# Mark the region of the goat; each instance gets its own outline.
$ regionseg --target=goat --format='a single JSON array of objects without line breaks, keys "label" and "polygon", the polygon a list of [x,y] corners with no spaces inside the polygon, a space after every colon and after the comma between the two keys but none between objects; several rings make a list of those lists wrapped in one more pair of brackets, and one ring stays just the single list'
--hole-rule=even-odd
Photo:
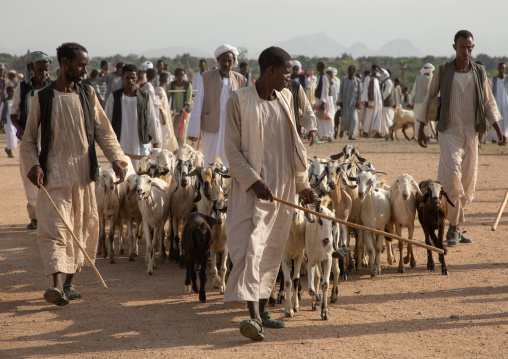
[{"label": "goat", "polygon": [[186,161],[189,160],[192,160],[193,155],[195,151],[192,147],[186,144],[178,148],[174,153],[174,154],[178,160],[179,159]]},{"label": "goat", "polygon": [[[305,243],[305,228],[306,224],[303,212],[295,209],[289,235],[285,248],[281,266],[284,277],[284,285],[286,294],[285,305],[285,313],[286,317],[293,317],[294,313],[299,311],[300,285],[300,271],[304,257]],[[294,259],[293,272],[293,277],[291,281],[290,262]],[[282,302],[281,296],[278,302]]]},{"label": "goat", "polygon": [[193,169],[190,159],[178,158],[176,164],[174,171],[174,183],[171,189],[171,203],[170,207],[171,223],[171,227],[169,232],[170,250],[170,258],[178,262],[179,260],[181,265],[183,265],[184,256],[181,257],[180,248],[179,225],[180,221],[185,222],[188,216],[193,210],[195,206],[195,190],[192,184],[192,179],[188,175]]},{"label": "goat", "polygon": [[[136,190],[139,208],[142,216],[143,224],[143,229],[146,241],[146,253],[147,271],[149,275],[153,275],[153,271],[156,267],[155,260],[155,250],[159,241],[163,242],[163,236],[164,226],[169,216],[170,198],[169,187],[164,180],[156,178],[151,178],[146,175],[139,175],[136,180]],[[153,237],[151,233],[153,229]]]},{"label": "goat", "polygon": [[326,182],[323,181],[326,175],[325,170],[324,159],[320,159],[314,155],[314,160],[307,159],[310,163],[308,170],[309,182],[311,187],[316,193],[320,197],[326,196],[329,192],[329,188]]},{"label": "goat", "polygon": [[[136,194],[138,174],[129,174],[129,170],[126,175],[126,180],[121,184],[126,186],[126,193],[120,205],[120,210],[119,212],[122,219],[127,225],[127,230],[129,245],[129,261],[134,261],[134,259],[138,254],[138,247],[137,243],[141,236],[142,215],[141,214]],[[137,226],[136,235],[134,235],[133,230],[134,223]]]},{"label": "goat", "polygon": [[[212,228],[216,223],[215,219],[199,212],[195,212],[190,214],[187,221],[184,226],[182,234],[182,247],[184,248],[186,267],[185,289],[188,294],[191,290],[191,282],[194,293],[199,293],[199,298],[200,302],[205,303],[206,299],[205,285],[206,281],[206,268],[210,247],[213,243],[214,239],[214,233]],[[198,265],[197,271],[199,271],[200,285],[199,292],[196,281],[196,272],[195,265]]]},{"label": "goat", "polygon": [[[391,206],[388,192],[383,189],[376,188],[377,186],[375,175],[370,172],[361,172],[359,176],[358,189],[358,194],[363,200],[360,217],[363,225],[372,228],[380,230],[384,230],[391,217]],[[381,273],[380,260],[380,254],[383,248],[383,242],[379,235],[374,235],[376,245],[374,249],[373,234],[367,231],[362,231],[357,244],[358,248],[358,257],[362,256],[364,247],[366,247],[369,255],[369,262],[371,277]],[[389,255],[393,255],[391,245],[387,250]]]},{"label": "goat", "polygon": [[408,141],[412,140],[407,136],[406,131],[407,127],[412,127],[414,132],[414,110],[407,110],[400,108],[396,108],[394,113],[393,124],[389,128],[389,134],[386,139],[388,141],[389,139],[394,140],[394,134],[398,142],[398,138],[397,131],[401,128],[403,134]]},{"label": "goat", "polygon": [[[227,262],[228,256],[227,238],[225,225],[226,221],[227,201],[224,200],[222,193],[221,193],[218,199],[213,201],[210,215],[216,220],[216,224],[214,227],[214,239],[210,248],[210,255],[212,262],[211,273],[214,278],[214,285],[219,288],[220,294],[224,294],[226,283]],[[220,278],[217,269],[217,255],[222,252],[222,256],[220,266]]]},{"label": "goat", "polygon": [[[334,280],[338,279],[339,274],[337,266],[332,266],[332,252],[337,250],[336,246],[339,229],[337,223],[321,218],[313,219],[306,214],[308,221],[305,230],[305,250],[308,260],[307,269],[308,267],[308,283],[309,293],[312,299],[312,310],[316,310],[321,303],[321,318],[325,320],[329,319],[328,299],[327,294],[329,285],[329,281],[332,268],[334,273]],[[318,269],[322,274],[322,296],[318,295],[318,290],[316,292],[314,278]],[[326,208],[319,205],[315,206],[317,212],[333,217],[334,213]]]},{"label": "goat", "polygon": [[204,161],[204,156],[202,152],[195,150],[191,158],[191,161],[194,167],[203,167],[205,166]]},{"label": "goat", "polygon": [[[443,244],[443,240],[445,228],[445,223],[448,212],[448,203],[454,208],[454,205],[443,188],[440,182],[429,179],[425,181],[420,182],[419,187],[421,192],[416,194],[416,206],[419,220],[425,235],[425,241],[427,245],[431,245],[431,239],[435,247],[445,250],[443,254],[439,254],[439,260],[441,264],[442,275],[447,275],[448,272],[445,261],[446,250]],[[434,271],[435,266],[431,250],[427,250],[427,270]],[[434,234],[436,229],[438,230],[438,235]]]},{"label": "goat", "polygon": [[100,187],[100,191],[105,193],[100,195],[103,199],[103,221],[101,226],[100,224],[100,234],[99,238],[103,252],[104,258],[106,258],[108,253],[105,242],[105,225],[107,220],[109,223],[109,230],[108,237],[110,245],[109,253],[110,263],[115,264],[114,239],[115,230],[119,230],[119,245],[121,249],[123,245],[123,225],[119,213],[120,204],[122,195],[119,187],[116,183],[116,175],[112,169],[107,169],[102,171],[101,170]]},{"label": "goat", "polygon": [[[414,231],[414,223],[416,212],[416,199],[410,187],[414,187],[421,196],[420,190],[415,180],[409,174],[400,174],[393,182],[390,188],[390,200],[392,212],[391,214],[391,218],[395,226],[396,234],[400,237],[402,227],[408,228],[408,239],[412,240]],[[404,242],[399,241],[399,256],[400,254],[398,270],[399,273],[404,273],[404,264],[410,263],[410,267],[415,267],[416,263],[413,252],[412,244],[407,244],[407,254],[405,258],[403,258],[403,254]],[[392,265],[393,261],[389,258],[388,263]]]},{"label": "goat", "polygon": [[366,161],[367,160],[360,155],[356,146],[348,144],[344,146],[343,151],[335,155],[331,155],[330,158],[333,160],[338,160],[344,157],[343,160],[348,160],[352,161],[354,156],[355,157],[356,157],[358,161],[362,163]]},{"label": "goat", "polygon": [[[345,189],[340,186],[341,182],[345,183],[350,189],[354,189],[358,186],[349,183],[345,173],[339,163],[334,161],[326,162],[325,173],[328,179],[327,183],[330,189],[330,194],[336,219],[347,220],[352,209],[352,199]],[[348,231],[347,226],[340,224],[340,247],[349,247],[349,238],[347,237]],[[342,275],[345,280],[347,279],[347,274],[344,267],[344,259],[340,257],[339,264]],[[333,295],[336,295],[335,290],[338,288],[333,288],[332,293],[332,302],[337,299]],[[348,163],[350,161],[343,161]]]}]

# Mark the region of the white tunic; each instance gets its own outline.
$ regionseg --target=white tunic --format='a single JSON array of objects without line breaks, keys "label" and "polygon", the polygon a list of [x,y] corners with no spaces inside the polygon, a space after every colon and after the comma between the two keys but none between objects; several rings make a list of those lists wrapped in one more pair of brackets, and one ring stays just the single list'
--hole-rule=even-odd
[{"label": "white tunic", "polygon": [[11,150],[17,148],[18,140],[16,136],[17,132],[17,130],[13,124],[12,123],[10,117],[10,113],[11,107],[13,100],[6,100],[6,102],[2,102],[0,106],[0,116],[3,112],[6,105],[8,107],[6,111],[7,113],[7,122],[8,123],[4,124],[4,128],[7,138],[7,149]]},{"label": "white tunic", "polygon": [[330,83],[327,75],[323,75],[325,76],[321,76],[322,86],[321,94],[320,99],[316,98],[316,107],[321,106],[319,105],[324,104],[325,109],[330,113],[331,119],[321,119],[316,116],[318,132],[318,137],[327,137],[331,138],[333,135],[333,118],[334,114],[332,106],[332,98],[330,90]]},{"label": "white tunic", "polygon": [[[505,85],[505,79],[501,79],[497,76],[492,79],[492,81],[497,81],[496,86],[496,93],[493,94],[495,98],[498,109],[503,119],[503,120],[498,123],[504,135],[508,137],[508,90]],[[491,128],[486,138],[489,141],[494,140],[496,143],[498,140],[497,135],[494,129],[495,128]],[[491,88],[494,88],[493,83],[491,83]]]},{"label": "white tunic", "polygon": [[374,81],[374,101],[369,101],[368,96],[369,87],[371,76],[366,76],[363,86],[362,93],[362,102],[369,102],[369,107],[375,107],[373,108],[366,108],[365,113],[362,132],[368,133],[372,131],[379,132],[381,131],[381,124],[382,110],[383,106],[382,101],[383,98],[380,90],[379,81],[383,81],[384,79],[388,78],[389,74],[383,68],[380,73],[378,72]]}]

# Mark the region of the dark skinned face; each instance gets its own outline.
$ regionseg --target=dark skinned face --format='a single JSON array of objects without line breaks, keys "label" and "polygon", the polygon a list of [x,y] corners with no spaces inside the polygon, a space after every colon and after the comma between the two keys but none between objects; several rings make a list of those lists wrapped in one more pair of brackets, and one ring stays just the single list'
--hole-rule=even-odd
[{"label": "dark skinned face", "polygon": [[470,56],[471,58],[472,51],[474,47],[473,40],[471,37],[467,38],[467,39],[463,37],[459,37],[453,47],[456,52],[456,58],[461,62],[469,62]]},{"label": "dark skinned face", "polygon": [[234,56],[231,52],[227,52],[222,54],[218,57],[219,69],[222,73],[227,74],[230,72],[235,61]]},{"label": "dark skinned face", "polygon": [[206,70],[206,62],[200,62],[199,65],[200,71],[203,72]]},{"label": "dark skinned face", "polygon": [[353,78],[354,74],[356,70],[357,69],[353,66],[349,66],[348,69],[348,76],[351,78]]},{"label": "dark skinned face", "polygon": [[292,61],[286,61],[285,65],[278,68],[274,67],[276,66],[272,66],[266,71],[269,71],[271,83],[274,89],[281,92],[285,88],[287,88],[291,80],[290,76],[292,69]]},{"label": "dark skinned face", "polygon": [[373,68],[372,67],[370,76],[376,76],[377,74],[377,68]]},{"label": "dark skinned face", "polygon": [[32,65],[33,71],[33,82],[42,83],[44,82],[48,75],[50,67],[50,64],[45,62],[39,61],[40,62],[36,62]]},{"label": "dark skinned face", "polygon": [[506,68],[506,65],[504,64],[502,64],[498,66],[498,71],[499,77],[504,77],[505,72]]},{"label": "dark skinned face", "polygon": [[316,66],[317,71],[321,73],[322,72],[324,71],[324,66],[321,64],[317,64],[317,68]]},{"label": "dark skinned face", "polygon": [[163,71],[164,67],[164,63],[162,62],[158,62],[157,64],[157,68],[159,73]]},{"label": "dark skinned face", "polygon": [[185,73],[186,72],[182,71],[175,76],[177,82],[182,83],[184,79]]},{"label": "dark skinned face", "polygon": [[83,80],[84,76],[87,72],[87,67],[89,59],[87,52],[78,51],[75,57],[71,60],[65,57],[61,59],[62,68],[65,72],[66,79],[70,82],[79,82]]},{"label": "dark skinned face", "polygon": [[127,71],[123,76],[124,89],[128,91],[129,92],[133,91],[136,87],[137,77],[137,73],[133,71]]}]

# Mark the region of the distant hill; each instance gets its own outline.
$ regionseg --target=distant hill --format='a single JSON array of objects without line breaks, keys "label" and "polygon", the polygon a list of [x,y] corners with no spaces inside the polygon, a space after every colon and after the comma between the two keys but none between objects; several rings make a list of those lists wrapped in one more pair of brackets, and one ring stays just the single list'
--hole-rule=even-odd
[{"label": "distant hill", "polygon": [[393,40],[387,43],[380,48],[376,51],[376,55],[396,57],[419,57],[423,56],[422,52],[413,45],[409,40],[405,39],[399,39],[397,40]]},{"label": "distant hill", "polygon": [[370,56],[374,54],[374,51],[368,48],[365,44],[358,42],[345,50],[345,53],[349,54],[354,58],[356,58],[364,56]]},{"label": "distant hill", "polygon": [[309,56],[334,57],[341,56],[344,52],[346,48],[331,38],[323,32],[314,34],[301,36],[277,43],[274,45],[282,48],[294,56],[301,55]]},{"label": "distant hill", "polygon": [[171,58],[187,53],[193,56],[198,57],[210,57],[210,53],[191,47],[174,46],[170,47],[158,49],[155,49],[142,52],[141,54],[147,58],[161,57],[163,56]]}]

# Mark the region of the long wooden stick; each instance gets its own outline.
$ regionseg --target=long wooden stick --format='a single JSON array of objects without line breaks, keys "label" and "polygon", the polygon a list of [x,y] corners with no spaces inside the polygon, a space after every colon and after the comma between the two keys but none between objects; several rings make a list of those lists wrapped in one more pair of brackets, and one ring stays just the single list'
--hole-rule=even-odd
[{"label": "long wooden stick", "polygon": [[286,205],[303,211],[328,220],[351,227],[357,229],[388,237],[397,240],[410,244],[417,246],[436,252],[440,254],[444,254],[444,250],[431,246],[424,244],[411,240],[389,233],[379,230],[349,222],[325,215],[321,213],[317,212],[311,210],[287,201],[281,199],[274,196],[274,200],[281,203]]},{"label": "long wooden stick", "polygon": [[505,207],[508,200],[508,189],[503,200],[503,201],[500,207],[496,218],[491,228],[492,231],[495,231],[500,220],[500,219]]},{"label": "long wooden stick", "polygon": [[107,286],[95,265],[88,255],[75,235],[65,219],[58,209],[56,205],[47,191],[41,183],[40,187],[46,195],[50,201],[56,211],[70,233],[84,255],[92,267],[95,273],[101,282],[104,288],[107,289]]}]

